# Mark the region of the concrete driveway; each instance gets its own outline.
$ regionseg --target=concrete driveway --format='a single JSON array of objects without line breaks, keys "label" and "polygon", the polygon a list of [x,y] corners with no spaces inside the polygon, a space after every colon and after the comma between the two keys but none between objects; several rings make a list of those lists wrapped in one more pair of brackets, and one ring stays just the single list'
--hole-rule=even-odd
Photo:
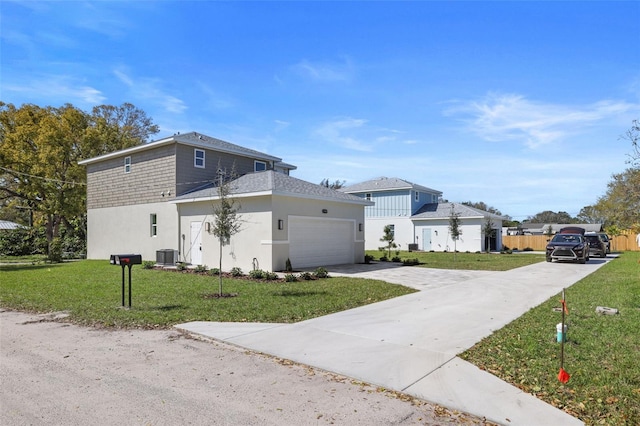
[{"label": "concrete driveway", "polygon": [[[461,359],[457,355],[501,327],[603,266],[609,259],[593,259],[585,265],[543,262],[503,272],[441,270],[413,267],[402,267],[389,264],[343,266],[329,269],[330,275],[344,275],[379,279],[420,289],[417,293],[293,324],[264,324],[193,322],[176,326],[183,330],[347,376],[365,382],[406,393],[447,407],[480,416],[499,424],[520,425],[564,425],[583,424],[580,421]],[[555,324],[548,324],[550,336],[555,333]],[[566,296],[570,304],[570,290]]]}]

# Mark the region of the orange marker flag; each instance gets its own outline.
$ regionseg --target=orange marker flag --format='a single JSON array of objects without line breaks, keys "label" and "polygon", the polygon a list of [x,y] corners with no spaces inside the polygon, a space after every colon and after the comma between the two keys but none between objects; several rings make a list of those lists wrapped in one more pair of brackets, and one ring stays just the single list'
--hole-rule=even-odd
[{"label": "orange marker flag", "polygon": [[562,368],[561,368],[558,375],[558,380],[561,382],[565,384],[569,381],[570,377],[570,375]]}]

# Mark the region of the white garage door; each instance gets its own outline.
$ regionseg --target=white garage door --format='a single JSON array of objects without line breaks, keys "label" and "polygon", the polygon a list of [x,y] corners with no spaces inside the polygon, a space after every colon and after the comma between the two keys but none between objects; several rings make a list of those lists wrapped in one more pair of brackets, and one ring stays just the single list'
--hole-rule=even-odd
[{"label": "white garage door", "polygon": [[346,220],[332,220],[320,218],[309,218],[295,217],[289,219],[289,230],[290,258],[293,268],[310,267],[354,263],[354,222]]}]

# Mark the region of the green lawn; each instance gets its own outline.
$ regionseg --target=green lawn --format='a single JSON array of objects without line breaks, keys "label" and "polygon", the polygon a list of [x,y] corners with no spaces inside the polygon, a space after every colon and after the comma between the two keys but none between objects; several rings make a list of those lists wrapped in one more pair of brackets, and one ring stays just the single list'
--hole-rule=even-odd
[{"label": "green lawn", "polygon": [[[552,309],[560,306],[559,294],[491,335],[462,355],[465,359],[549,403],[561,408],[591,425],[640,425],[640,252],[625,252],[620,257],[566,290],[566,300],[569,310],[567,340],[565,347],[565,369],[572,377],[565,386],[557,380],[560,364],[560,345],[555,340],[555,325],[561,321],[561,314]],[[620,313],[614,317],[595,313],[597,306],[617,308]]]},{"label": "green lawn", "polygon": [[[568,309],[568,341],[565,346],[565,368],[572,377],[564,386],[558,380],[560,346],[555,340],[555,326],[560,320],[558,295],[528,312],[461,355],[465,359],[522,389],[574,415],[590,425],[640,425],[640,252],[624,252],[618,258],[566,290]],[[337,277],[321,280],[283,283],[225,279],[223,292],[237,292],[239,297],[222,299],[207,298],[218,291],[217,277],[133,268],[133,309],[121,309],[121,269],[104,261],[79,261],[62,264],[8,265],[0,266],[0,307],[41,312],[69,310],[73,322],[90,325],[124,327],[169,327],[173,324],[195,320],[224,321],[295,322],[410,293],[415,290],[378,281]],[[464,253],[441,253],[399,252],[402,258],[419,258],[423,266],[456,269],[504,270],[545,260],[544,256],[530,253],[512,254],[486,254]],[[620,309],[620,315],[606,316],[595,313],[596,305]]]},{"label": "green lawn", "polygon": [[[421,267],[444,269],[478,270],[504,271],[540,262],[545,260],[545,253],[519,252],[511,254],[485,253],[475,253],[459,252],[454,254],[453,252],[418,252],[398,251],[392,250],[390,260],[397,257],[403,260],[408,259],[418,259]],[[376,262],[385,254],[379,250],[369,250],[365,253],[372,256]]]},{"label": "green lawn", "polygon": [[[413,289],[380,281],[338,277],[319,280],[292,282],[258,282],[239,279],[224,279],[223,289],[224,293],[238,293],[238,297],[217,299],[208,297],[218,292],[218,277],[156,270],[146,270],[139,266],[132,267],[132,309],[122,309],[121,268],[102,261],[86,260],[59,264],[13,265],[0,266],[0,306],[13,309],[40,312],[69,311],[71,321],[82,324],[101,326],[163,328],[187,321],[296,322],[415,292]],[[128,293],[125,301],[128,306]]]}]

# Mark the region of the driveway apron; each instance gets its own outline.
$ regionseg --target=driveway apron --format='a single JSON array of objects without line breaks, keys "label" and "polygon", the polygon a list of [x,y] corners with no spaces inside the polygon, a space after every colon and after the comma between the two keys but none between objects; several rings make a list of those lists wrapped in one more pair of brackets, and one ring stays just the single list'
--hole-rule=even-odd
[{"label": "driveway apron", "polygon": [[[378,279],[419,289],[416,293],[293,324],[265,324],[194,322],[177,325],[179,329],[347,376],[351,378],[401,392],[454,409],[484,417],[499,424],[520,425],[574,425],[582,422],[461,359],[457,355],[526,312],[598,269],[609,260],[597,259],[584,264],[554,263],[543,262],[503,272],[441,270],[415,267],[401,267],[390,264],[368,265],[352,265],[330,268],[330,275],[343,275]],[[555,332],[555,324],[549,324],[550,336]]]}]

